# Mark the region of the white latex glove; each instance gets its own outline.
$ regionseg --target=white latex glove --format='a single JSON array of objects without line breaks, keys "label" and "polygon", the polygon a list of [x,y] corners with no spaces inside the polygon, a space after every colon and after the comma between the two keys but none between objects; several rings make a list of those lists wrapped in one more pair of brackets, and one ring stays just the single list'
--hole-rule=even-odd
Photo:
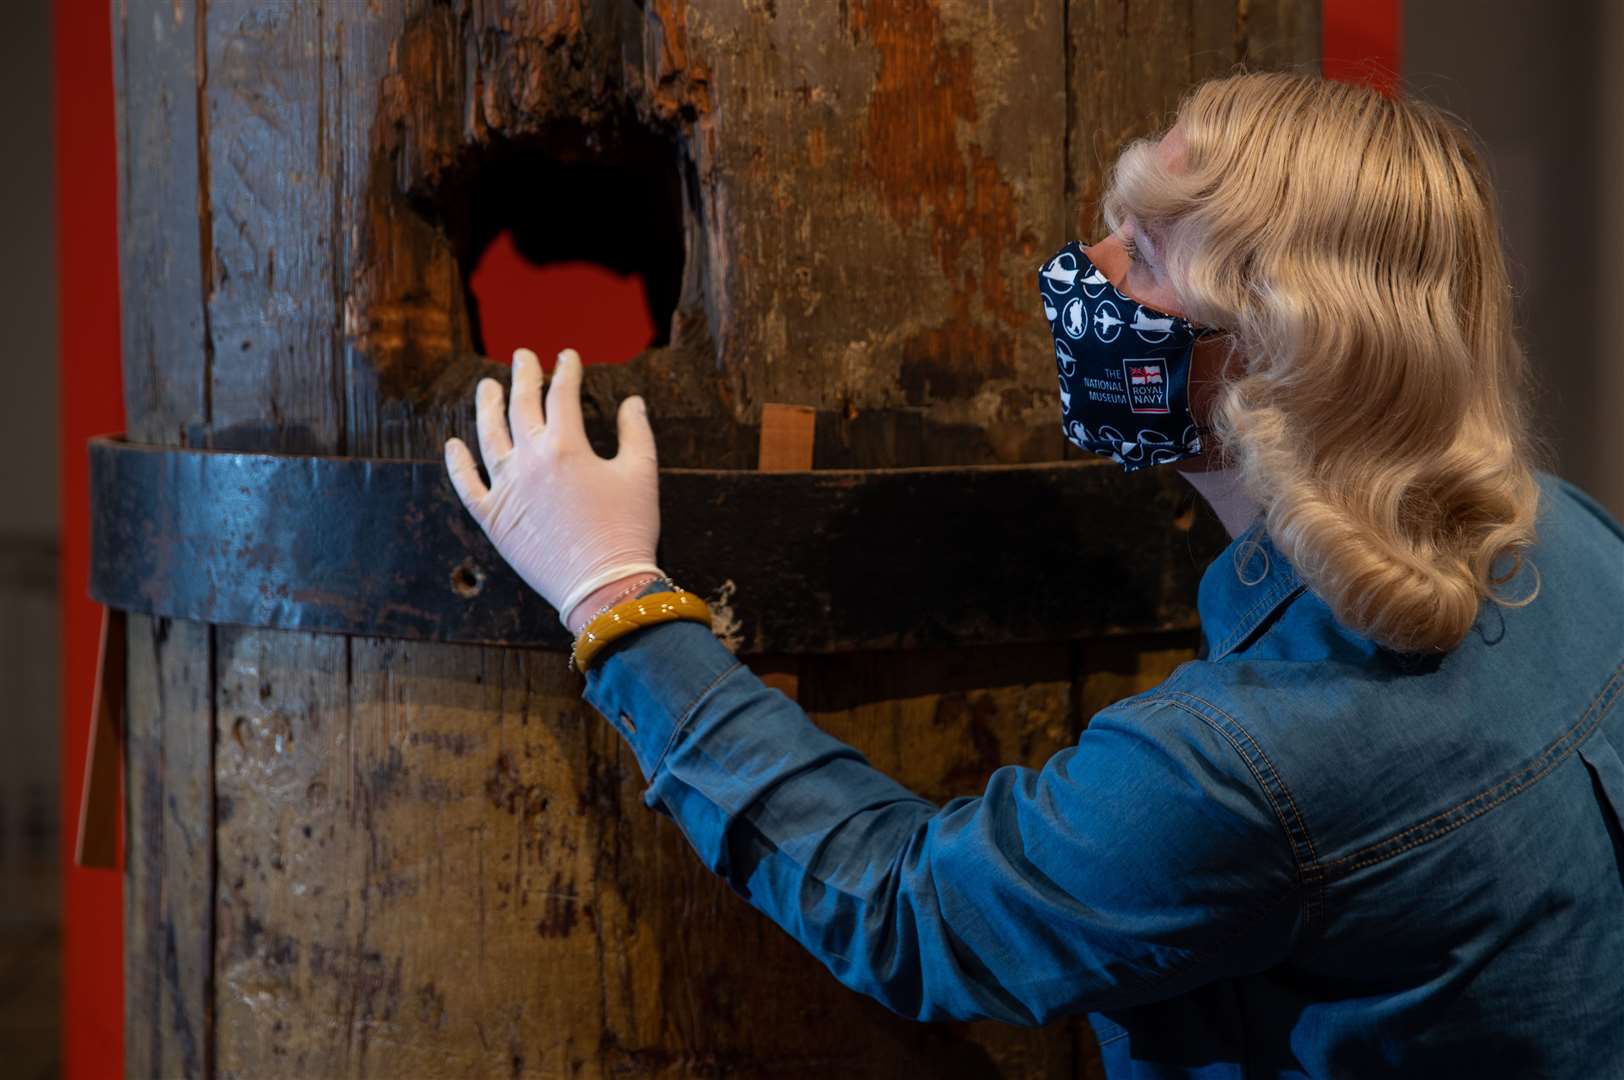
[{"label": "white latex glove", "polygon": [[476,389],[477,434],[492,487],[485,488],[466,443],[455,437],[445,443],[445,459],[452,484],[465,506],[512,569],[558,611],[567,628],[570,612],[596,589],[637,572],[663,573],[654,561],[659,531],[658,478],[655,443],[641,396],[623,399],[617,413],[618,441],[616,457],[600,458],[587,441],[580,409],[581,360],[573,348],[561,352],[547,393],[544,419],[541,396],[543,373],[537,356],[526,348],[513,355],[512,396],[504,417],[502,384],[491,378],[481,379]]}]

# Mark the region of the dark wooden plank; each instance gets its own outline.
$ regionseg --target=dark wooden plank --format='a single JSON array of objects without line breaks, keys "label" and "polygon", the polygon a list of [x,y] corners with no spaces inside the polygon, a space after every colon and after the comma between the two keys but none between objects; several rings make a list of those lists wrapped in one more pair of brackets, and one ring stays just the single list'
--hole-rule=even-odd
[{"label": "dark wooden plank", "polygon": [[[213,835],[208,693],[210,634],[208,626],[133,617],[126,623],[129,681],[126,714],[126,1065],[129,1076],[210,1076],[212,1028],[212,914]],[[127,429],[135,439],[164,444],[207,444],[209,347],[204,292],[207,240],[200,209],[198,14],[194,3],[165,0],[121,0],[113,8],[117,132],[119,140],[120,238],[124,381]]]},{"label": "dark wooden plank", "polygon": [[214,830],[212,788],[211,698],[208,671],[210,628],[203,624],[133,615],[129,617],[130,666],[127,766],[125,921],[126,1071],[130,1076],[205,1077],[213,1075],[213,920]]},{"label": "dark wooden plank", "polygon": [[1193,4],[1180,0],[1152,0],[1132,3],[1068,3],[1068,30],[1073,91],[1068,131],[1070,182],[1077,195],[1075,237],[1088,243],[1104,234],[1099,205],[1112,161],[1129,140],[1155,135],[1172,122],[1180,98],[1202,80],[1231,73],[1240,63],[1251,69],[1281,66],[1312,67],[1317,73],[1319,5],[1295,0]]},{"label": "dark wooden plank", "polygon": [[205,113],[199,117],[199,142],[206,147],[203,218],[206,223],[209,327],[214,360],[211,368],[212,445],[221,448],[343,453],[344,394],[336,337],[341,286],[337,254],[345,242],[336,213],[339,159],[330,147],[341,135],[346,104],[336,62],[345,37],[324,4],[266,4],[250,0],[208,0],[205,31]]},{"label": "dark wooden plank", "polygon": [[1256,0],[1238,7],[1238,32],[1243,38],[1245,55],[1253,66],[1286,68],[1318,75],[1320,70],[1322,5],[1291,0]]},{"label": "dark wooden plank", "polygon": [[366,922],[345,891],[335,888],[334,868],[351,869],[352,859],[367,849],[347,846],[354,840],[351,791],[366,779],[352,776],[346,749],[352,736],[347,707],[347,639],[339,636],[220,627],[216,673],[216,758],[218,879],[214,949],[218,989],[217,1063],[220,1076],[337,1076],[349,1074],[348,1062],[338,1054],[345,1044],[317,1037],[316,1026],[344,1028],[355,1016],[348,994],[317,994],[311,987],[363,991],[376,970],[359,970],[361,956],[353,942]]},{"label": "dark wooden plank", "polygon": [[[209,236],[212,445],[218,448],[328,454],[346,452],[346,398],[342,344],[345,250],[354,240],[339,210],[351,103],[342,64],[351,31],[376,19],[377,4],[262,4],[250,0],[209,0],[203,42],[206,66],[198,140],[207,149],[203,209]],[[364,1066],[347,1055],[348,1033],[359,1030],[364,1048],[369,1014],[355,1009],[356,996],[377,985],[377,973],[346,937],[356,927],[335,884],[352,868],[344,847],[332,848],[326,814],[348,789],[348,640],[342,637],[220,627],[218,637],[215,780],[219,810],[216,926],[211,955],[219,972],[216,1070],[223,1076],[342,1075]],[[329,869],[310,894],[288,886],[312,856]],[[346,1039],[333,1045],[317,1037],[316,1020],[345,1026]],[[311,981],[345,990],[337,1001],[302,992]],[[356,838],[341,826],[340,841]],[[278,529],[274,519],[255,528]]]},{"label": "dark wooden plank", "polygon": [[198,198],[201,175],[198,134],[197,18],[194,3],[165,0],[119,0],[112,5],[115,46],[116,121],[119,141],[120,237],[124,394],[128,433],[136,440],[179,445],[208,422],[207,324],[203,288],[206,241],[201,232]]}]

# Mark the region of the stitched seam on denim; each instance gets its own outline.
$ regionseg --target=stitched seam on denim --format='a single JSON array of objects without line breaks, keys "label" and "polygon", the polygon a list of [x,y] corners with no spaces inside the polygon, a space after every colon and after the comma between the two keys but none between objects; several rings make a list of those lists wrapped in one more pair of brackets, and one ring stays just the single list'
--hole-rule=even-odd
[{"label": "stitched seam on denim", "polygon": [[1235,628],[1217,651],[1218,655],[1214,659],[1219,660],[1255,630],[1265,616],[1258,614],[1291,598],[1294,593],[1307,587],[1299,583],[1289,584],[1282,582],[1268,595],[1261,599],[1243,616],[1239,619]]},{"label": "stitched seam on denim", "polygon": [[1247,624],[1252,621],[1254,615],[1275,598],[1272,593],[1258,600],[1247,612],[1238,618],[1235,626],[1218,649],[1219,658],[1237,643],[1244,638],[1247,631]]},{"label": "stitched seam on denim", "polygon": [[1247,765],[1256,783],[1265,795],[1293,849],[1293,860],[1300,876],[1301,872],[1301,860],[1295,849],[1295,843],[1290,841],[1292,831],[1284,819],[1284,815],[1274,793],[1269,785],[1259,773],[1256,765],[1234,737],[1212,719],[1206,716],[1199,710],[1169,697],[1161,697],[1146,700],[1162,700],[1196,718],[1224,738]]},{"label": "stitched seam on denim", "polygon": [[1288,587],[1282,587],[1271,600],[1260,606],[1262,608],[1254,618],[1249,619],[1249,624],[1228,646],[1225,652],[1235,650],[1262,625],[1276,611],[1293,600],[1297,594],[1307,587],[1302,585],[1292,585]]},{"label": "stitched seam on denim", "polygon": [[1263,604],[1270,603],[1272,596],[1262,599],[1248,608],[1246,613],[1238,619],[1218,650],[1222,653],[1226,653],[1247,635],[1247,628],[1259,611],[1263,610]]},{"label": "stitched seam on denim", "polygon": [[[1167,690],[1164,699],[1201,718],[1233,743],[1233,738],[1201,710],[1172,699],[1172,694],[1189,697],[1225,719],[1251,746],[1266,767],[1273,784],[1259,775],[1250,758],[1238,745],[1235,750],[1247,763],[1261,789],[1265,792],[1290,843],[1299,879],[1304,891],[1304,918],[1306,926],[1312,929],[1318,925],[1322,917],[1326,871],[1320,860],[1305,820],[1288,786],[1271,760],[1249,731],[1228,712],[1196,694],[1181,690]],[[1291,807],[1290,821],[1283,812],[1272,787],[1277,787]],[[1309,861],[1305,864],[1298,848],[1299,835],[1309,854]]]},{"label": "stitched seam on denim", "polygon": [[[1552,741],[1526,766],[1517,773],[1453,806],[1401,831],[1349,854],[1330,861],[1330,865],[1346,862],[1384,845],[1394,843],[1414,832],[1425,829],[1434,823],[1464,808],[1472,802],[1492,796],[1500,789],[1515,784],[1533,770],[1540,769],[1545,758],[1560,751],[1563,743],[1573,737],[1587,722],[1593,727],[1605,713],[1607,705],[1602,704],[1624,673],[1624,662],[1621,662],[1572,727]],[[1604,705],[1601,713],[1591,719],[1590,715],[1599,705]],[[1524,779],[1524,784],[1532,781]]]},{"label": "stitched seam on denim", "polygon": [[1125,1029],[1103,1040],[1097,1040],[1098,1045],[1102,1047],[1126,1037],[1130,1032]]},{"label": "stitched seam on denim", "polygon": [[[1311,863],[1318,866],[1319,858],[1306,822],[1289,789],[1272,761],[1250,733],[1228,712],[1194,693],[1184,690],[1171,690],[1167,693],[1188,697],[1200,703],[1226,719],[1247,741],[1266,765],[1270,775],[1291,807],[1293,818],[1296,822],[1296,832],[1300,833],[1309,853]],[[1282,818],[1281,823],[1290,836],[1293,831],[1289,823]]]},{"label": "stitched seam on denim", "polygon": [[1391,850],[1351,864],[1345,869],[1349,872],[1384,861],[1403,852],[1420,846],[1431,840],[1449,833],[1500,805],[1529,788],[1568,758],[1574,749],[1580,746],[1596,728],[1593,724],[1581,739],[1576,742],[1538,774],[1529,778],[1525,783],[1494,800],[1458,818]]},{"label": "stitched seam on denim", "polygon": [[[1574,725],[1551,743],[1518,773],[1407,829],[1329,862],[1328,867],[1351,871],[1380,862],[1450,832],[1527,789],[1550,772],[1576,749],[1598,725],[1617,700],[1619,687],[1624,684],[1624,662],[1622,660]],[[1427,832],[1436,822],[1463,813],[1472,803],[1492,800]],[[1401,844],[1401,840],[1419,832],[1417,836]]]},{"label": "stitched seam on denim", "polygon": [[659,755],[651,767],[649,774],[651,778],[658,774],[660,767],[678,738],[687,727],[700,701],[725,678],[734,671],[745,665],[734,656],[734,663],[719,674],[699,692],[680,714]]}]

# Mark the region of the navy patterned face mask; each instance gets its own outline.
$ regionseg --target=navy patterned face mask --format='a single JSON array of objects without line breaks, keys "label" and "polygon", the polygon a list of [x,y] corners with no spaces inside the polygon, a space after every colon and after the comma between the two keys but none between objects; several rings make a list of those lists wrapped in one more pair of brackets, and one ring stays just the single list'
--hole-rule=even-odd
[{"label": "navy patterned face mask", "polygon": [[1039,291],[1052,332],[1059,375],[1063,433],[1076,446],[1113,459],[1128,473],[1194,456],[1204,451],[1201,438],[1209,429],[1197,424],[1189,409],[1189,380],[1195,341],[1214,331],[1196,328],[1185,319],[1146,307],[1117,290],[1087,257],[1078,241],[1070,241],[1038,273]]}]

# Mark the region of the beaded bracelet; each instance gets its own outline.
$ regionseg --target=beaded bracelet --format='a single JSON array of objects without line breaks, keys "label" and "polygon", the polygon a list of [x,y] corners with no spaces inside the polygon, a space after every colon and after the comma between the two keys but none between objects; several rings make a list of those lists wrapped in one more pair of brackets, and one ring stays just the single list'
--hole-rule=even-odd
[{"label": "beaded bracelet", "polygon": [[688,591],[678,590],[627,600],[596,616],[584,626],[572,649],[569,670],[585,672],[598,652],[609,643],[642,627],[673,620],[692,620],[710,627],[712,622],[708,606],[702,598]]}]

